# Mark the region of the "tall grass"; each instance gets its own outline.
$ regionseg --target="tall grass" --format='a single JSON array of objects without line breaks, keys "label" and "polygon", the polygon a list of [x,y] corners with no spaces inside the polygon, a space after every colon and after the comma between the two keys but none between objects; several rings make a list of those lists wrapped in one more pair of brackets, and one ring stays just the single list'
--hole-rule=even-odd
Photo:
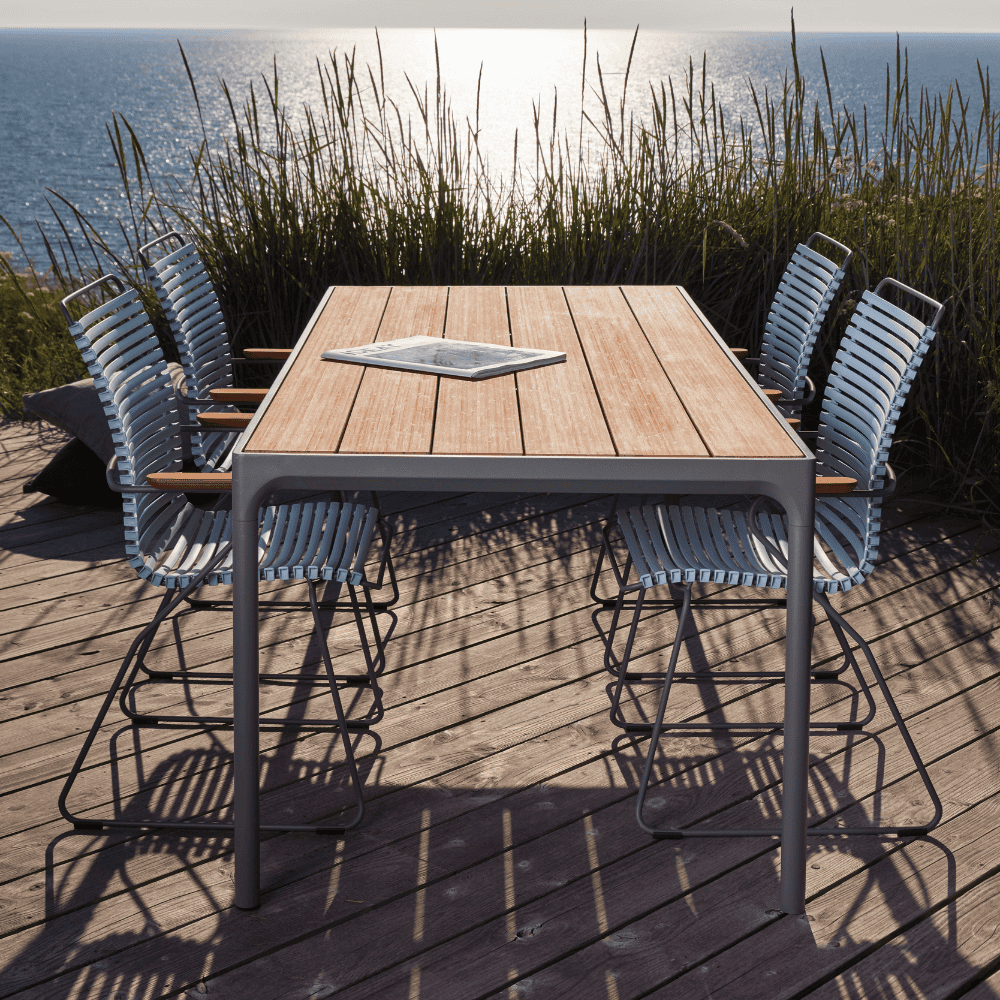
[{"label": "tall grass", "polygon": [[22,395],[85,377],[86,369],[68,331],[59,306],[60,292],[28,275],[13,275],[8,255],[0,255],[0,415],[20,415]]},{"label": "tall grass", "polygon": [[[136,248],[175,225],[192,233],[213,276],[237,347],[290,345],[326,287],[335,283],[683,283],[730,344],[757,349],[779,277],[797,242],[819,228],[856,250],[813,367],[820,386],[860,293],[888,274],[949,305],[932,357],[925,365],[901,425],[895,462],[918,471],[957,504],[1000,511],[1000,273],[995,240],[1000,119],[992,109],[988,71],[980,70],[982,109],[977,121],[956,82],[947,95],[910,94],[905,52],[887,69],[885,121],[833,104],[828,79],[826,105],[808,104],[792,24],[793,73],[775,94],[753,90],[756,121],[727,118],[702,65],[650,89],[648,112],[636,121],[607,97],[599,58],[596,79],[581,78],[581,98],[596,92],[600,113],[592,116],[582,99],[579,132],[562,133],[536,109],[534,135],[516,137],[513,174],[502,177],[486,163],[478,145],[478,118],[458,123],[439,72],[433,94],[413,86],[406,109],[386,95],[381,66],[358,68],[352,55],[336,54],[316,66],[322,94],[319,105],[289,112],[282,102],[278,69],[240,105],[223,83],[236,135],[220,149],[205,140],[190,152],[189,175],[156,184],[131,124],[117,115],[107,128],[129,209],[117,247],[104,240],[67,201],[59,203],[84,229],[84,239],[49,246],[53,277],[69,287],[112,264],[141,284]],[[200,99],[188,68],[193,99]]]}]

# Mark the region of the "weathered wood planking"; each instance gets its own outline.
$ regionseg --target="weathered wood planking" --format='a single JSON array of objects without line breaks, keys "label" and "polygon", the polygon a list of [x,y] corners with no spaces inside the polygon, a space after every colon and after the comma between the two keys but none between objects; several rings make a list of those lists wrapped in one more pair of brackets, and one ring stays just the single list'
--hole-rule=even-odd
[{"label": "weathered wood planking", "polygon": [[[630,816],[638,752],[627,740],[612,754],[600,650],[584,595],[594,526],[607,502],[562,506],[535,498],[509,517],[496,499],[453,497],[437,508],[428,498],[398,508],[403,608],[385,685],[389,709],[369,785],[372,807],[362,835],[336,840],[281,835],[263,844],[265,903],[258,915],[229,910],[231,862],[227,843],[125,835],[68,838],[53,805],[60,777],[114,663],[113,642],[123,650],[135,627],[106,633],[101,665],[78,666],[59,645],[5,663],[3,743],[9,794],[0,797],[3,893],[0,992],[51,998],[181,992],[204,979],[209,995],[388,997],[510,997],[512,989],[552,997],[623,997],[711,995],[741,997],[871,995],[992,995],[976,979],[1000,957],[993,907],[997,801],[995,720],[1000,706],[996,556],[973,562],[975,531],[908,516],[889,525],[875,575],[839,601],[876,650],[947,804],[947,819],[931,842],[814,844],[817,867],[808,869],[811,923],[768,914],[778,896],[774,848],[768,841],[649,842]],[[83,633],[106,612],[126,614],[128,574],[107,565],[104,547],[119,543],[120,523],[98,527],[75,515],[3,536],[14,552],[0,552],[0,591],[37,631],[75,620]],[[779,807],[779,738],[744,741],[672,740],[656,765],[664,806],[691,822],[749,823]],[[329,735],[269,734],[263,806],[272,815],[316,815],[343,770],[315,771],[331,746]],[[781,660],[782,614],[729,616],[704,609],[700,645],[686,644],[685,662],[739,657],[748,669]],[[844,757],[842,741],[813,741],[816,794],[835,802],[839,791],[870,796],[880,762],[871,751]],[[272,668],[289,671],[316,660],[301,616],[283,615],[264,621]],[[888,788],[864,809],[904,815],[920,797],[891,727],[884,734]],[[59,601],[18,599],[44,581],[45,554],[64,550],[104,562],[55,577],[54,594],[71,582],[63,619]],[[203,736],[143,731],[149,773],[205,746]],[[780,709],[781,686],[749,683],[723,691],[727,712],[770,713]],[[184,650],[191,663],[225,662],[227,628],[194,624]],[[699,686],[684,685],[677,707],[695,715],[711,708]],[[813,687],[817,713],[844,707],[832,685]],[[833,636],[822,622],[816,632],[816,656],[833,656]],[[266,706],[278,708],[295,695],[264,688]],[[110,774],[99,765],[88,779],[95,793]],[[125,752],[117,765],[129,791],[131,760]],[[321,710],[319,695],[295,707],[306,714]],[[656,696],[648,686],[636,691],[640,708]],[[670,614],[664,612],[661,644],[672,637]],[[24,706],[36,693],[46,701],[37,713]],[[6,588],[2,571],[9,563],[19,576]],[[212,767],[187,772],[214,782]],[[123,593],[104,610],[102,597]]]},{"label": "weathered wood planking", "polygon": [[[620,846],[617,834],[625,837],[627,841],[634,841],[637,832],[631,823],[627,810],[620,810],[620,831],[615,827],[609,828],[606,824],[608,817],[603,820],[596,816],[591,824],[602,837],[600,842],[603,850],[603,845],[607,844],[612,853],[610,858],[603,859],[602,868],[606,869],[616,858],[627,857],[630,852],[635,850],[634,844],[628,843]],[[524,845],[516,849],[520,850],[519,857],[533,859],[523,876],[518,872],[518,878],[527,878],[530,885],[532,870],[537,870],[539,877],[543,877],[547,874],[552,875],[559,875],[559,867],[564,867],[569,860],[577,864],[581,860],[574,856],[574,852],[567,852],[565,847],[558,846],[558,841],[553,847],[553,857],[542,864],[543,858],[539,855],[537,847],[528,846],[526,849]],[[753,849],[758,855],[761,848],[750,842],[720,842],[711,853],[701,852],[706,862],[714,862],[716,852],[721,852],[725,857],[719,861],[725,860],[726,864],[719,870],[724,870],[732,860],[732,850],[749,850],[753,844]],[[626,875],[624,879],[625,885],[620,885],[616,882],[609,884],[606,889],[608,908],[616,898],[624,901],[627,905],[631,883]],[[656,899],[664,890],[662,883],[658,884],[654,877],[640,878],[636,885],[632,887],[631,891],[635,891],[642,885],[651,898]],[[370,864],[365,864],[361,873],[354,872],[355,875],[359,874],[363,879],[379,881],[377,871]],[[691,869],[689,862],[688,868],[691,881],[696,884],[698,879],[704,875],[698,868]],[[527,813],[515,810],[514,815],[519,818],[523,817],[530,821],[532,812],[537,816],[537,809],[533,810],[529,809]],[[774,866],[769,863],[764,870],[764,878],[770,877],[773,884]],[[701,946],[713,946],[714,939],[706,940],[705,934],[700,934],[700,940]],[[307,913],[311,908],[309,898],[300,900],[302,910]],[[548,878],[540,884],[540,889],[548,888],[548,892],[551,893],[552,878]],[[556,782],[552,792],[542,793],[543,799],[546,794],[551,798],[554,794],[558,799],[558,792],[559,782]],[[442,829],[439,834],[443,840],[437,842],[447,844],[451,842],[446,839],[448,833],[447,829]],[[352,946],[338,940],[339,954],[344,955],[344,948]],[[496,842],[491,838],[486,838],[487,843],[483,845],[488,855],[491,844]],[[529,915],[520,914],[518,918],[526,922],[531,926]],[[581,833],[581,845],[586,843],[585,828]],[[470,832],[467,830],[463,831],[453,823],[454,832]],[[587,870],[585,867],[582,872],[578,872],[574,878],[579,879],[581,874],[586,874]],[[373,902],[369,895],[363,902],[369,905]],[[988,708],[991,699],[985,698],[983,705]],[[386,923],[386,916],[383,912],[381,919],[384,927]],[[349,882],[346,886],[346,892],[351,892],[351,886]],[[536,803],[539,797],[537,788],[534,793]],[[693,844],[690,848],[686,844],[685,851],[694,850]],[[529,829],[523,832],[530,834],[532,823],[529,822]],[[493,861],[485,863],[496,866],[495,856]],[[402,947],[406,947],[406,938],[400,943]],[[361,940],[368,941],[368,936],[363,934]],[[604,874],[605,879],[610,877],[606,870]],[[439,877],[441,873],[434,871],[435,877]],[[576,855],[583,854],[582,850],[578,849]],[[526,894],[528,901],[531,897],[531,892]],[[551,914],[551,905],[545,908]],[[496,810],[494,810],[494,823],[496,823]],[[955,738],[958,734],[953,732],[951,738]],[[494,827],[493,835],[495,838],[497,832]],[[445,857],[453,852],[446,851]],[[526,795],[530,793],[526,792],[517,795]],[[586,858],[581,861],[586,865]],[[379,962],[384,956],[379,955]],[[502,901],[496,905],[503,906]],[[556,926],[566,926],[561,923]],[[630,830],[632,834],[631,839],[629,835]],[[610,874],[614,874],[613,867]],[[269,962],[265,958],[265,965]],[[241,943],[246,946],[246,941]],[[739,849],[736,845],[742,845]],[[328,919],[330,914],[326,913]],[[527,856],[524,851],[528,851]],[[701,929],[705,929],[703,924]],[[564,894],[560,893],[560,897]],[[315,947],[314,943],[311,947]]]}]

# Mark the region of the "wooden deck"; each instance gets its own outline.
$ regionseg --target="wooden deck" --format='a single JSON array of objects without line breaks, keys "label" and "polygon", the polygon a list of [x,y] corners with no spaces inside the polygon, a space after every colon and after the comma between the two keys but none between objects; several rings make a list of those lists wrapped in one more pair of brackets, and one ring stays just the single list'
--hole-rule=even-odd
[{"label": "wooden deck", "polygon": [[[124,563],[120,515],[22,494],[21,485],[65,439],[53,432],[15,424],[0,428],[0,656],[3,660],[0,795],[0,997],[131,999],[161,997],[406,1000],[700,998],[1000,998],[1000,537],[929,507],[903,501],[887,509],[880,570],[837,603],[873,645],[945,803],[945,820],[930,838],[906,841],[863,838],[811,841],[807,918],[784,917],[778,908],[778,848],[769,838],[651,842],[634,823],[634,790],[645,744],[621,737],[608,721],[607,676],[586,590],[607,497],[398,494],[382,498],[398,532],[394,548],[402,594],[384,682],[387,711],[376,736],[358,740],[370,811],[362,828],[342,839],[288,834],[267,837],[262,848],[263,906],[254,913],[231,908],[231,848],[226,838],[74,833],[56,812],[60,786],[123,653],[159,599]],[[80,809],[137,817],[168,809],[227,810],[229,733],[128,728],[114,712],[73,797]],[[654,804],[677,825],[772,822],[780,800],[780,736],[664,740]],[[879,740],[813,739],[811,807],[817,816],[858,798],[842,815],[848,822],[919,820],[927,810],[895,730],[883,722]],[[339,745],[329,734],[278,728],[262,734],[263,813],[274,822],[309,822],[334,815],[347,797]],[[781,664],[783,614],[704,611],[683,655],[693,666]],[[688,717],[780,718],[781,685],[745,683],[680,686],[676,705]],[[161,630],[151,662],[177,664],[181,635],[186,666],[226,669],[232,636],[225,612],[203,612]],[[307,615],[273,611],[262,624],[262,663],[269,672],[320,670]],[[159,685],[140,694],[142,706],[196,703],[201,712],[225,709],[226,688]],[[328,713],[323,691],[268,686],[261,699],[268,715]],[[814,686],[816,714],[828,719],[851,709],[847,687]],[[361,662],[348,620],[330,636],[340,668]],[[825,621],[816,628],[814,658],[836,661],[835,640]],[[644,632],[660,648],[672,638],[670,615]],[[633,712],[649,708],[650,691],[636,690]]]}]

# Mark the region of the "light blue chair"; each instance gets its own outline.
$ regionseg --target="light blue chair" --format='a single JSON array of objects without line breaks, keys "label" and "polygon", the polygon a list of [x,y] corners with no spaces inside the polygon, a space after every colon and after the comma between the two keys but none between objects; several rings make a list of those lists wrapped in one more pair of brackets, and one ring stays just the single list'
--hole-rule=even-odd
[{"label": "light blue chair", "polygon": [[[63,299],[62,307],[71,332],[99,392],[114,440],[115,454],[108,466],[108,484],[123,497],[126,555],[139,578],[165,590],[153,619],[132,642],[63,788],[58,805],[63,816],[79,828],[145,827],[228,831],[232,825],[150,817],[96,819],[69,811],[68,796],[117,693],[124,715],[135,725],[191,724],[201,728],[232,723],[231,717],[205,715],[137,714],[128,698],[158,627],[200,587],[231,584],[233,573],[231,510],[193,506],[183,491],[227,492],[232,486],[229,473],[185,473],[181,471],[181,420],[162,350],[137,292],[113,275],[107,275]],[[306,580],[315,631],[335,709],[335,718],[305,721],[282,719],[279,724],[330,727],[339,733],[349,767],[356,803],[354,819],[344,825],[303,829],[334,833],[356,826],[364,815],[364,801],[350,734],[351,730],[367,730],[384,714],[377,674],[384,665],[385,636],[380,634],[369,591],[382,585],[390,534],[375,508],[351,503],[313,502],[261,508],[259,525],[258,580]],[[334,672],[316,590],[322,581],[334,595],[323,607],[341,607],[338,594],[347,589],[367,668],[360,681],[373,695],[373,707],[364,719],[348,719],[339,690],[348,680]],[[152,680],[189,684],[226,681],[232,674],[182,670],[146,672]],[[107,289],[117,294],[74,322],[67,307],[75,298]],[[262,675],[262,683],[314,684],[315,675]],[[382,552],[374,580],[368,577],[368,563],[375,535],[380,535]],[[374,652],[366,631],[366,617],[373,629]]]},{"label": "light blue chair", "polygon": [[[843,489],[842,495],[816,495],[813,595],[828,617],[846,658],[868,702],[867,718],[843,722],[813,722],[812,730],[860,733],[875,715],[875,705],[847,637],[858,643],[935,808],[931,821],[919,827],[812,828],[810,832],[892,833],[903,836],[927,832],[941,819],[940,801],[868,644],[832,606],[828,596],[863,583],[874,567],[879,543],[882,500],[895,488],[895,478],[887,461],[897,421],[914,378],[933,341],[943,306],[888,277],[873,292],[864,293],[838,351],[825,392],[816,444],[818,488]],[[676,665],[692,606],[692,586],[697,583],[780,590],[786,587],[787,536],[783,514],[766,511],[763,497],[746,509],[654,504],[621,511],[604,532],[604,547],[619,587],[606,643],[605,665],[615,676],[610,719],[621,729],[651,734],[637,805],[637,817],[643,830],[665,838],[700,834],[647,824],[642,813],[660,736],[724,730],[752,731],[780,729],[781,722],[667,722],[666,714],[672,682],[682,678],[707,683],[724,678],[782,677],[781,672],[677,672]],[[679,605],[680,614],[666,672],[630,672],[644,607]],[[622,694],[627,681],[660,681],[663,686],[654,720],[627,721],[622,713]],[[934,308],[933,318],[926,324],[878,294],[891,287]],[[622,655],[614,654],[615,642],[627,597],[633,613]],[[683,589],[682,601],[647,601],[649,591],[670,585]],[[610,538],[619,531],[628,552],[623,568],[617,563]],[[817,679],[830,679],[842,671],[813,673]],[[725,597],[711,597],[705,604],[725,604]]]},{"label": "light blue chair", "polygon": [[[234,361],[224,318],[214,287],[194,243],[183,233],[172,231],[143,246],[139,252],[146,276],[161,303],[178,351],[188,389],[188,404],[197,406],[210,420],[212,414],[238,416],[236,407],[220,401],[220,397],[235,396],[246,402],[263,399],[266,390],[235,390],[233,384]],[[231,451],[239,435],[239,431],[221,429],[212,431],[194,428],[191,447],[195,463],[206,470],[224,471],[229,468]],[[375,601],[376,610],[386,610],[398,601],[400,593],[390,553],[386,565],[390,595],[388,599]],[[171,243],[179,243],[178,247],[156,258],[154,251],[162,252]],[[372,493],[372,504],[378,509],[378,497]],[[287,351],[262,352],[287,355]]]},{"label": "light blue chair", "polygon": [[[159,299],[176,345],[188,390],[188,402],[204,413],[236,414],[236,407],[211,399],[212,390],[233,388],[233,362],[225,321],[212,283],[194,245],[178,232],[171,232],[141,248],[139,254],[147,278]],[[191,436],[191,450],[197,467],[220,471],[228,470],[231,450],[239,435],[237,430],[197,430]],[[151,257],[152,250],[172,240],[182,242],[179,248],[156,260]]]},{"label": "light blue chair", "polygon": [[[758,364],[757,379],[762,389],[779,390],[782,395],[775,405],[789,416],[797,416],[803,407],[814,398],[815,389],[807,373],[818,336],[831,304],[844,278],[853,251],[836,240],[820,232],[815,232],[802,244],[798,245],[783,275],[768,316],[759,357],[744,359]],[[838,265],[812,248],[813,244],[822,239],[844,254]]]}]

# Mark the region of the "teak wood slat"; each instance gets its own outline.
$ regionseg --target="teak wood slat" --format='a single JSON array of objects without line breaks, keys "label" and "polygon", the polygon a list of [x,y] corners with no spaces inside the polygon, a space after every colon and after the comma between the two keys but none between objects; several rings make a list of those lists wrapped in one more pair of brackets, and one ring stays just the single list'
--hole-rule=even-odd
[{"label": "teak wood slat", "polygon": [[374,341],[390,291],[387,287],[340,286],[335,288],[302,349],[244,450],[255,452],[336,452],[345,429],[364,370],[361,366],[337,364],[322,359],[322,352],[334,347],[360,346]]},{"label": "teak wood slat", "polygon": [[287,360],[291,353],[291,349],[275,348],[246,348],[243,353],[245,359],[255,361],[282,361]]},{"label": "teak wood slat", "polygon": [[249,413],[222,413],[208,412],[197,414],[197,422],[203,426],[213,428],[246,428],[254,416]]},{"label": "teak wood slat", "polygon": [[566,362],[517,373],[525,455],[614,455],[615,451],[561,287],[509,287],[507,294],[513,346],[565,352]]},{"label": "teak wood slat", "polygon": [[[432,450],[436,454],[465,454],[520,455],[523,451],[516,381],[508,376],[475,382],[446,378],[440,380]],[[447,339],[511,345],[505,289],[499,286],[452,286],[450,290],[445,335]]]},{"label": "teak wood slat", "polygon": [[780,457],[799,454],[799,450],[765,408],[751,386],[731,362],[719,364],[720,356],[726,353],[705,327],[677,287],[630,286],[621,289],[688,413],[697,415],[698,430],[713,456],[742,457]]},{"label": "teak wood slat", "polygon": [[263,401],[268,391],[264,388],[218,388],[209,390],[210,397],[214,400],[225,403],[253,403],[258,404]]},{"label": "teak wood slat", "polygon": [[565,292],[616,449],[621,456],[708,456],[708,451],[657,359],[618,287],[592,286],[567,286]]},{"label": "teak wood slat", "polygon": [[[350,421],[340,446],[341,453],[429,453],[433,432],[435,403],[438,390],[438,377],[431,374],[397,371],[372,366],[365,368]],[[442,337],[448,301],[448,289],[444,287],[393,287],[376,339],[385,341],[415,336]]]}]

